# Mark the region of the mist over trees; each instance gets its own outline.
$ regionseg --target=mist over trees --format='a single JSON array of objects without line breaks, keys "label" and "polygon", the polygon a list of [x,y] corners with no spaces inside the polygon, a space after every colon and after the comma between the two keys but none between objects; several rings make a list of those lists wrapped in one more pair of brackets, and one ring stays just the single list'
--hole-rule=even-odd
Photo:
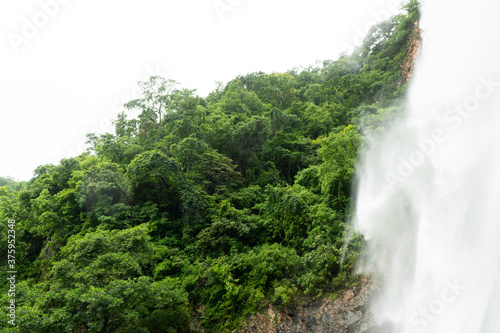
[{"label": "mist over trees", "polygon": [[[40,165],[29,182],[20,184],[10,179],[0,178],[0,251],[2,258],[7,258],[7,220],[16,219],[16,263],[19,274],[16,292],[16,328],[9,325],[6,311],[0,313],[0,332],[195,332],[202,328],[207,332],[231,332],[244,324],[247,317],[271,303],[277,306],[290,306],[336,292],[357,281],[354,268],[363,244],[362,238],[354,237],[348,248],[344,248],[345,233],[353,204],[351,189],[355,179],[357,159],[366,131],[380,131],[384,120],[397,116],[404,101],[407,84],[402,84],[402,66],[408,55],[408,44],[419,16],[418,2],[411,0],[405,6],[405,13],[375,25],[358,48],[336,60],[282,73],[248,73],[220,86],[205,98],[169,79],[156,77],[140,83],[143,97],[127,102],[115,121],[115,133],[88,134],[89,151],[79,156],[62,160],[59,165]],[[2,305],[7,301],[7,281],[1,283]],[[127,118],[127,110],[139,110],[138,119]],[[4,259],[0,264],[2,271],[9,271]]]}]

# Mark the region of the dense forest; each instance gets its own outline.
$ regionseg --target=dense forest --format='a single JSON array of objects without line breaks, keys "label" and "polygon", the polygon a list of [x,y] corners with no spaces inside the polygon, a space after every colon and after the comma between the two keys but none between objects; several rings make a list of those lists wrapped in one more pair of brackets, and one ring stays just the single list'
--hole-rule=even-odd
[{"label": "dense forest", "polygon": [[[407,88],[402,70],[419,13],[418,1],[412,0],[404,4],[404,13],[373,26],[362,43],[352,53],[299,70],[293,69],[285,73],[249,73],[219,86],[205,98],[169,79],[154,77],[139,83],[143,97],[127,103],[115,121],[115,133],[88,134],[89,151],[73,158],[64,159],[57,165],[40,165],[29,182],[17,183],[11,179],[0,178],[0,247],[2,272],[7,272],[8,230],[10,221],[15,220],[16,300],[16,326],[9,325],[6,308],[9,283],[4,277],[0,286],[0,332],[231,332],[243,326],[249,316],[269,304],[289,307],[327,295],[333,295],[359,279],[355,273],[356,260],[363,248],[363,238],[354,236],[346,249],[344,244],[354,200],[353,191],[359,152],[367,135],[383,131],[385,121],[400,116]],[[129,109],[141,113],[136,120],[126,117]]]}]

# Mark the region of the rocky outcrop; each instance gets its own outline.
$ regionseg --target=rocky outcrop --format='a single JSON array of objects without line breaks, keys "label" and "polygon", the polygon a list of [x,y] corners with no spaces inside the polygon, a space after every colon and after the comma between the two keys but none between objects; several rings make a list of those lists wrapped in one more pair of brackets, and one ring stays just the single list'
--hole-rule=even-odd
[{"label": "rocky outcrop", "polygon": [[412,36],[410,39],[408,47],[408,54],[405,61],[402,66],[402,70],[403,74],[402,84],[406,84],[413,74],[415,67],[416,62],[421,50],[421,29],[419,28],[418,21],[415,21]]},{"label": "rocky outcrop", "polygon": [[369,311],[369,305],[370,299],[374,291],[378,289],[378,285],[370,279],[363,278],[360,284],[343,292],[336,299],[332,300],[332,297],[325,297],[311,303],[296,307],[293,309],[282,309],[278,310],[272,306],[267,307],[263,312],[252,316],[249,320],[248,325],[239,333],[364,333],[368,333],[374,325],[372,317]]}]

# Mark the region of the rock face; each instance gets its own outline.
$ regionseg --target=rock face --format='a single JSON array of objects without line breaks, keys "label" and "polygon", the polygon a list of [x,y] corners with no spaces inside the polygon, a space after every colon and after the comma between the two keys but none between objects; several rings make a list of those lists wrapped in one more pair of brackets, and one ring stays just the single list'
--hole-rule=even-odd
[{"label": "rock face", "polygon": [[366,333],[370,332],[374,325],[372,317],[369,311],[369,301],[373,292],[378,289],[378,285],[371,280],[364,277],[359,285],[343,292],[340,296],[333,300],[329,297],[325,297],[309,304],[299,306],[293,309],[284,309],[278,310],[270,306],[261,313],[252,316],[247,326],[239,332],[242,333]]},{"label": "rock face", "polygon": [[421,50],[421,29],[419,28],[418,21],[415,21],[413,32],[412,36],[409,42],[408,49],[408,54],[404,63],[402,66],[403,76],[402,84],[404,84],[410,79],[413,74],[415,68],[415,64]]}]

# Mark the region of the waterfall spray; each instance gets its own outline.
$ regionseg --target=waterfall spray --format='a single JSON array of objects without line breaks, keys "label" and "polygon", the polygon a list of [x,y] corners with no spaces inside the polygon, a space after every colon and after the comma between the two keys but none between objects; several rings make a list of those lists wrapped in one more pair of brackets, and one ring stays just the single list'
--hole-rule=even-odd
[{"label": "waterfall spray", "polygon": [[429,0],[422,3],[422,52],[409,88],[409,101],[404,119],[393,125],[381,139],[369,140],[360,163],[355,227],[365,238],[367,245],[367,255],[360,269],[381,279],[382,286],[379,296],[371,303],[375,320],[384,333],[418,332],[441,333],[496,333],[500,332],[500,198],[500,24],[497,16],[500,12],[500,1],[494,0],[464,1]]}]

